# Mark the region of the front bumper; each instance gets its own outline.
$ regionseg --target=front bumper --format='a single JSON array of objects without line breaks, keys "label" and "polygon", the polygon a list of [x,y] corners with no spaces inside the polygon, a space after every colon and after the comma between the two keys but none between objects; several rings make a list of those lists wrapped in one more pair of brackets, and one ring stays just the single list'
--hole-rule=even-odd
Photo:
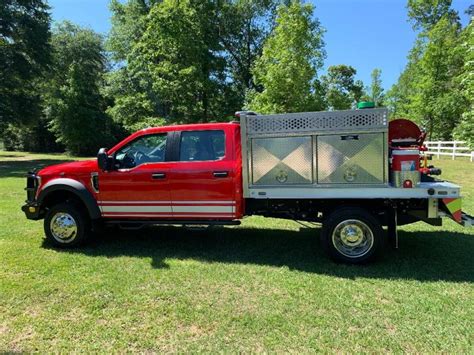
[{"label": "front bumper", "polygon": [[22,211],[26,214],[27,219],[34,220],[38,220],[42,218],[41,213],[41,209],[39,205],[35,202],[28,202],[27,200],[27,203],[21,207]]},{"label": "front bumper", "polygon": [[27,219],[36,220],[40,219],[43,217],[41,213],[41,207],[36,200],[36,193],[39,186],[41,182],[41,178],[34,172],[28,172],[26,176],[27,177],[27,181],[25,189],[27,193],[27,199],[24,204],[21,208],[26,215]]}]

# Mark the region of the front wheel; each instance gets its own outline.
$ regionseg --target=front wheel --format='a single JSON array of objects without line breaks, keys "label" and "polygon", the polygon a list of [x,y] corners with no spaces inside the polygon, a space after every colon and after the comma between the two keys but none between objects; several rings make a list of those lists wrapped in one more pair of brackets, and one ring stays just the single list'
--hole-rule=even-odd
[{"label": "front wheel", "polygon": [[323,247],[331,258],[336,261],[354,264],[362,264],[371,261],[381,253],[384,245],[384,234],[381,223],[371,214],[363,208],[353,207],[355,208],[345,208],[332,212],[323,224],[321,235],[321,240]]},{"label": "front wheel", "polygon": [[44,229],[47,241],[48,241],[57,247],[65,248],[77,246],[85,242],[89,235],[91,230],[90,225],[90,219],[79,207],[72,203],[61,203],[52,207],[46,214],[44,222]]}]

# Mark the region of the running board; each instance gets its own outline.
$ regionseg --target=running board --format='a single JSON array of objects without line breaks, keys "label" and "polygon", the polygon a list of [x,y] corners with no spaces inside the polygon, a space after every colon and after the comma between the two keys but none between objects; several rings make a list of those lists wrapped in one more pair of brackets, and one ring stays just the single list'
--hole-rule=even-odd
[{"label": "running board", "polygon": [[111,221],[106,221],[105,224],[108,225],[118,225],[121,229],[130,230],[136,230],[140,229],[145,226],[150,225],[176,225],[187,226],[191,225],[198,226],[203,226],[226,225],[240,225],[242,221],[236,220],[225,221],[193,220],[150,220],[146,221],[140,220],[113,220]]}]

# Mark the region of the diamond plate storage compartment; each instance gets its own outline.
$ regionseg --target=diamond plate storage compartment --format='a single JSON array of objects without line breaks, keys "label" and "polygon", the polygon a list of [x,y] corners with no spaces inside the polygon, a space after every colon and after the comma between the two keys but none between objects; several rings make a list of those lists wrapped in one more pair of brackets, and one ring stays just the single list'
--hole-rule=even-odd
[{"label": "diamond plate storage compartment", "polygon": [[328,189],[374,187],[388,187],[388,110],[381,108],[370,109],[323,112],[308,112],[266,115],[247,113],[241,114],[242,173],[244,197],[259,198],[269,198],[276,195],[287,197],[309,198],[320,195],[322,190]]},{"label": "diamond plate storage compartment", "polygon": [[384,133],[370,133],[354,134],[343,134],[323,135],[317,136],[317,180],[318,184],[385,184],[385,137]]},{"label": "diamond plate storage compartment", "polygon": [[304,137],[287,137],[257,138],[253,139],[251,144],[252,178],[252,183],[256,185],[273,185],[296,184],[310,184],[313,182],[312,149],[312,140],[309,135]]}]

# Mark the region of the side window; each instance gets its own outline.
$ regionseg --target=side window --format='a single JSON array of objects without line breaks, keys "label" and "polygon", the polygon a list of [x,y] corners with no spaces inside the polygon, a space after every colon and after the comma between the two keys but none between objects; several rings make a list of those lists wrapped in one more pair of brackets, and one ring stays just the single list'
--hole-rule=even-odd
[{"label": "side window", "polygon": [[225,156],[225,135],[223,130],[210,130],[208,131],[185,131],[181,132],[180,149],[180,161],[213,161],[221,159]]},{"label": "side window", "polygon": [[131,142],[117,151],[115,156],[116,166],[119,169],[126,169],[135,167],[145,163],[156,162],[163,162],[165,158],[166,140],[167,134],[161,134],[147,135],[139,138]]}]

